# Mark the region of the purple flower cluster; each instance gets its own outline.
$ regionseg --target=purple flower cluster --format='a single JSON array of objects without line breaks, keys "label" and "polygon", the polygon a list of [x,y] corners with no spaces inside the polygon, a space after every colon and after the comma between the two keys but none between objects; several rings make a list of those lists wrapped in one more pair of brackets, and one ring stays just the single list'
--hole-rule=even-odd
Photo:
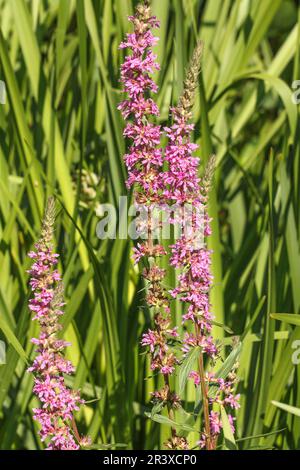
[{"label": "purple flower cluster", "polygon": [[40,436],[42,441],[47,440],[47,450],[78,450],[81,444],[74,419],[74,412],[78,410],[83,401],[80,397],[79,392],[70,389],[65,385],[64,374],[70,374],[74,372],[74,368],[70,361],[66,360],[63,355],[63,351],[69,344],[65,341],[58,338],[58,333],[62,327],[58,320],[63,313],[64,300],[60,274],[56,268],[59,255],[53,252],[51,242],[54,218],[53,213],[54,204],[53,199],[49,199],[44,220],[41,239],[35,246],[35,251],[29,252],[29,257],[34,260],[30,271],[30,285],[34,296],[29,302],[29,308],[33,313],[33,320],[37,320],[40,326],[40,333],[39,338],[33,338],[31,342],[37,346],[36,352],[37,354],[32,365],[27,371],[34,373],[34,386],[33,391],[41,403],[41,407],[33,409],[34,417],[41,425]]},{"label": "purple flower cluster", "polygon": [[193,124],[188,124],[185,115],[181,115],[179,108],[171,108],[174,123],[171,128],[165,126],[164,130],[169,141],[165,151],[165,159],[168,163],[168,171],[162,174],[162,178],[165,188],[164,193],[167,199],[181,204],[186,203],[200,203],[199,198],[199,182],[198,173],[199,159],[192,156],[192,154],[199,146],[189,141],[190,134],[194,128]]},{"label": "purple flower cluster", "polygon": [[169,346],[172,340],[179,336],[176,328],[171,328],[171,318],[169,305],[170,301],[165,291],[162,286],[162,281],[166,274],[165,270],[159,267],[150,261],[152,265],[148,268],[144,268],[143,276],[147,283],[147,288],[146,301],[149,307],[154,309],[154,317],[155,329],[147,332],[143,334],[141,343],[143,347],[148,347],[151,355],[151,370],[160,372],[164,376],[165,382],[168,382],[168,376],[172,374],[175,370],[175,366],[178,362],[176,356]]},{"label": "purple flower cluster", "polygon": [[[124,158],[128,171],[127,187],[134,186],[134,200],[136,204],[147,204],[147,207],[161,202],[161,176],[163,161],[160,147],[161,127],[150,122],[148,118],[159,115],[158,107],[148,93],[157,91],[157,86],[151,77],[152,73],[160,68],[151,49],[156,43],[158,38],[153,36],[151,29],[159,26],[157,19],[151,15],[149,5],[141,4],[137,6],[135,16],[129,17],[129,21],[133,23],[134,32],[127,35],[126,41],[120,44],[120,49],[125,48],[131,50],[131,55],[127,55],[121,67],[121,77],[125,92],[128,97],[118,107],[125,119],[131,119],[127,124],[124,131],[124,136],[132,140],[132,144]],[[169,351],[168,342],[170,338],[178,336],[176,330],[170,327],[170,318],[169,299],[161,285],[166,272],[156,264],[156,260],[167,253],[161,244],[154,244],[150,235],[145,241],[138,243],[134,250],[134,262],[139,262],[142,258],[149,261],[149,268],[144,270],[143,274],[147,284],[147,304],[155,309],[155,330],[150,330],[143,335],[142,346],[149,346],[152,358],[151,369],[160,372],[166,377],[173,373],[177,360],[173,353]],[[146,233],[151,231],[151,220],[145,228]]]},{"label": "purple flower cluster", "polygon": [[[163,163],[162,151],[160,147],[161,130],[159,126],[152,123],[149,119],[159,115],[158,107],[150,96],[151,92],[157,92],[157,86],[150,76],[159,66],[151,48],[157,41],[150,29],[159,27],[159,22],[152,15],[147,1],[137,6],[135,15],[129,18],[134,27],[134,32],[127,35],[126,41],[119,47],[131,50],[131,55],[127,56],[121,68],[121,78],[128,97],[119,106],[124,119],[129,119],[124,131],[124,137],[131,139],[132,144],[124,158],[128,171],[128,178],[127,183],[128,189],[134,185],[134,201],[136,205],[145,205],[150,212],[154,206],[163,202],[164,198],[162,191],[164,184],[161,178]],[[153,393],[153,401],[168,407],[169,417],[172,418],[172,410],[179,406],[179,398],[170,390],[169,376],[174,373],[178,360],[170,344],[179,336],[175,328],[171,328],[170,297],[163,285],[166,270],[159,268],[158,259],[167,253],[160,243],[154,244],[152,238],[153,222],[150,217],[143,229],[147,236],[145,241],[138,243],[134,250],[134,260],[137,264],[141,259],[149,266],[143,272],[147,290],[146,302],[153,311],[155,328],[149,330],[143,336],[141,342],[143,346],[148,347],[151,355],[151,369],[162,374],[164,381],[164,387],[160,390]],[[187,443],[185,439],[177,436],[175,429],[172,429],[172,438],[166,445],[170,448],[187,448]]]},{"label": "purple flower cluster", "polygon": [[143,334],[141,343],[143,347],[148,345],[152,356],[151,369],[152,371],[159,370],[164,376],[173,374],[175,370],[175,365],[179,362],[173,352],[169,352],[168,341],[172,338],[176,338],[179,336],[176,328],[169,328],[169,319],[162,318],[161,315],[156,315],[155,322],[158,327],[156,330],[148,330],[148,332]]},{"label": "purple flower cluster", "polygon": [[[159,27],[159,22],[150,13],[149,7],[138,5],[135,16],[128,17],[134,26],[134,32],[127,35],[127,40],[121,43],[120,48],[128,48],[133,54],[126,56],[121,69],[121,78],[125,91],[128,96],[118,107],[125,119],[132,118],[125,128],[124,136],[132,140],[132,145],[124,158],[128,171],[127,187],[130,187],[135,184],[140,196],[144,196],[143,201],[157,201],[156,194],[159,188],[158,184],[159,180],[158,175],[162,166],[162,159],[161,150],[157,147],[160,143],[160,127],[150,122],[149,117],[159,115],[159,110],[153,99],[148,96],[150,92],[157,92],[157,86],[150,76],[159,66],[153,53],[150,48],[157,42],[157,38],[152,35],[151,28]],[[140,198],[136,193],[136,199],[138,202]]]},{"label": "purple flower cluster", "polygon": [[[209,292],[212,282],[212,276],[210,271],[211,259],[211,252],[207,248],[205,244],[199,245],[197,240],[199,228],[195,225],[189,234],[184,233],[184,225],[182,229],[183,234],[171,248],[171,254],[170,264],[181,271],[178,280],[178,287],[172,290],[172,296],[181,300],[186,307],[183,317],[183,323],[191,322],[197,325],[196,335],[186,334],[184,349],[186,353],[192,346],[200,346],[211,358],[215,358],[217,354],[217,348],[210,333],[212,328],[212,321],[213,317],[210,311]],[[199,160],[190,156],[191,151],[190,134],[192,127],[186,122],[183,116],[180,121],[180,133],[177,124],[168,132],[170,143],[166,150],[166,157],[169,162],[169,169],[165,176],[165,182],[171,181],[166,192],[169,198],[174,198],[179,205],[184,201],[191,204],[203,214],[206,209],[202,202],[199,187],[198,168]],[[203,236],[206,237],[211,233],[207,213],[205,213],[202,226],[204,231]],[[173,156],[176,145],[180,150],[175,159],[169,157],[171,151]],[[175,110],[175,122],[179,111]],[[174,134],[171,134],[172,129]]]},{"label": "purple flower cluster", "polygon": [[[195,211],[191,213],[191,227],[189,231],[184,230],[185,219],[183,217],[181,229],[182,235],[171,248],[170,264],[180,270],[177,287],[171,291],[171,295],[181,301],[184,306],[183,323],[190,332],[189,324],[193,326],[194,333],[185,333],[183,340],[183,351],[185,356],[194,348],[198,347],[202,357],[199,360],[199,372],[193,371],[190,375],[196,386],[201,386],[203,399],[205,428],[199,445],[210,450],[215,448],[218,436],[222,428],[220,412],[216,410],[216,404],[226,406],[232,409],[237,409],[239,396],[233,394],[235,377],[233,370],[227,380],[214,378],[213,374],[204,374],[204,355],[213,363],[219,354],[218,347],[211,333],[213,318],[209,297],[213,279],[211,272],[211,252],[207,247],[207,239],[211,234],[210,220],[208,214],[207,205],[212,169],[209,164],[203,181],[198,177],[200,160],[191,155],[198,148],[191,140],[191,135],[194,128],[190,123],[193,91],[196,85],[197,71],[197,65],[192,65],[185,83],[185,89],[177,107],[171,109],[174,125],[165,129],[168,140],[165,157],[168,163],[168,169],[162,176],[165,185],[164,194],[169,200],[174,201],[177,205],[190,204]],[[209,398],[208,390],[212,383],[219,387],[218,392],[214,398]],[[199,63],[199,44],[194,53],[192,63]],[[229,414],[229,419],[233,429],[233,416]],[[199,230],[202,230],[201,236],[199,239]]]},{"label": "purple flower cluster", "polygon": [[[198,326],[196,335],[186,335],[184,348],[186,353],[193,346],[200,346],[213,359],[217,353],[217,349],[210,334],[212,317],[209,301],[209,292],[212,282],[212,278],[210,270],[211,254],[204,243],[199,243],[199,230],[204,240],[211,234],[210,222],[200,188],[199,168],[200,160],[191,154],[199,147],[191,141],[191,136],[194,126],[189,123],[192,101],[183,97],[177,107],[171,109],[174,124],[164,129],[169,140],[165,152],[165,158],[168,163],[168,170],[162,174],[165,198],[179,205],[189,204],[194,210],[191,214],[191,226],[189,231],[185,230],[186,219],[182,218],[181,227],[182,235],[171,248],[171,255],[170,264],[181,271],[178,280],[178,286],[171,293],[174,298],[179,298],[187,307],[183,319],[184,323],[190,321]],[[195,84],[190,82],[190,87],[194,88]]]}]

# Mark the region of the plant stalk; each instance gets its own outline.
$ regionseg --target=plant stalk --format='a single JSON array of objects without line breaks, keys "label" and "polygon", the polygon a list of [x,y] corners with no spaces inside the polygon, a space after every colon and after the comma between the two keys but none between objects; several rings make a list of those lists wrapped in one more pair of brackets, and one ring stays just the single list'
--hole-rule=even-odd
[{"label": "plant stalk", "polygon": [[[211,438],[210,425],[209,414],[209,410],[208,391],[205,382],[204,364],[203,357],[203,352],[201,351],[199,355],[198,364],[200,380],[201,389],[203,406],[204,422],[205,426],[206,440],[206,450],[213,450]],[[197,337],[199,334],[199,326],[195,324]]]}]

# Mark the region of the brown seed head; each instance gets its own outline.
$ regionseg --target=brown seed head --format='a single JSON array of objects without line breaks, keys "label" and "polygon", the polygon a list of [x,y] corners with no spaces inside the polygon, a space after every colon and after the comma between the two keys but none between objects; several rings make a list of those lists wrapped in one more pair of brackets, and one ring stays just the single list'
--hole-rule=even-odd
[{"label": "brown seed head", "polygon": [[187,119],[191,119],[191,110],[194,103],[194,97],[200,71],[201,67],[201,60],[203,49],[203,41],[198,41],[193,53],[184,83],[184,87],[183,92],[180,98],[176,111]]},{"label": "brown seed head", "polygon": [[214,155],[210,156],[205,168],[203,176],[201,180],[201,185],[202,193],[206,201],[207,199],[212,186],[212,183],[216,165],[216,157],[217,156]]},{"label": "brown seed head", "polygon": [[51,242],[53,235],[53,229],[55,221],[55,201],[54,197],[49,197],[46,205],[43,222],[42,221],[41,238],[41,242],[47,245]]}]

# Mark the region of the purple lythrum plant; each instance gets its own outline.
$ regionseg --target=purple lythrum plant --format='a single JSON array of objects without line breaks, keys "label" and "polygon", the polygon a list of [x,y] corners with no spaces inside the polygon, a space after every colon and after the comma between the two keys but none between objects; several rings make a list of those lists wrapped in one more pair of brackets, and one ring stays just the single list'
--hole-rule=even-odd
[{"label": "purple lythrum plant", "polygon": [[[186,221],[183,217],[175,222],[181,224],[181,235],[174,244],[170,246],[171,252],[170,264],[180,272],[177,287],[172,290],[171,294],[173,298],[178,299],[183,303],[183,324],[186,329],[183,340],[183,352],[185,358],[196,347],[199,351],[197,355],[198,370],[190,372],[190,376],[194,381],[196,387],[200,386],[203,406],[204,427],[199,444],[201,448],[212,450],[216,448],[218,437],[223,427],[220,410],[221,405],[233,409],[239,408],[239,395],[234,395],[236,376],[235,371],[236,363],[226,380],[216,377],[212,371],[205,372],[205,362],[213,368],[215,362],[219,355],[219,348],[212,335],[213,316],[211,310],[209,295],[213,280],[211,272],[211,252],[207,246],[207,239],[211,234],[210,219],[208,213],[208,200],[215,164],[214,155],[208,160],[202,179],[198,176],[200,172],[200,160],[192,154],[198,147],[192,140],[192,133],[195,127],[191,122],[195,92],[198,82],[203,45],[200,41],[196,47],[185,80],[182,94],[176,107],[170,108],[173,121],[172,126],[164,129],[169,140],[165,152],[165,159],[167,163],[167,170],[161,175],[164,182],[164,195],[170,201],[182,207],[187,204],[194,209],[191,213],[190,230],[184,230],[184,225]],[[209,391],[214,385],[218,391],[213,395],[209,395]],[[233,416],[228,414],[229,421],[234,432]]]},{"label": "purple lythrum plant", "polygon": [[[234,365],[226,380],[216,377],[213,372],[205,372],[204,366],[206,362],[213,367],[219,355],[219,348],[212,335],[213,316],[209,299],[209,295],[213,280],[211,272],[211,252],[207,247],[207,239],[211,234],[210,219],[208,213],[208,201],[215,164],[215,156],[210,157],[201,179],[199,175],[200,160],[192,155],[198,146],[192,142],[192,133],[195,127],[191,123],[193,106],[200,68],[203,45],[199,42],[194,51],[184,84],[183,92],[176,107],[171,108],[171,113],[173,120],[173,125],[164,129],[169,141],[164,154],[168,169],[162,175],[164,186],[164,195],[169,201],[183,206],[189,204],[195,210],[191,212],[191,230],[184,231],[185,218],[175,222],[183,225],[180,230],[182,234],[174,244],[170,246],[171,252],[170,265],[179,270],[178,285],[171,292],[172,297],[181,301],[184,307],[183,324],[186,330],[183,340],[183,351],[184,357],[191,353],[195,347],[200,351],[197,356],[198,371],[191,371],[190,376],[194,381],[196,387],[200,386],[203,406],[204,428],[199,443],[200,447],[211,451],[216,448],[218,437],[223,426],[221,418],[220,407],[224,406],[230,409],[239,409],[239,395],[234,394],[236,379],[235,371],[238,365]],[[234,417],[229,413],[228,418],[234,433]],[[217,392],[213,395],[209,395],[209,391],[214,385]]]},{"label": "purple lythrum plant", "polygon": [[[213,317],[209,297],[213,281],[210,268],[211,262],[211,252],[207,246],[207,239],[211,234],[210,219],[208,213],[208,198],[215,165],[214,157],[210,158],[201,179],[199,173],[200,160],[192,154],[199,148],[192,140],[194,126],[191,122],[193,105],[198,82],[203,45],[200,41],[196,46],[185,80],[182,94],[176,106],[171,108],[172,126],[162,129],[154,123],[160,112],[150,94],[157,92],[157,86],[150,76],[159,66],[151,49],[157,41],[150,30],[159,26],[157,19],[151,15],[148,1],[137,6],[135,15],[129,18],[135,29],[119,47],[131,50],[131,54],[126,57],[121,69],[121,77],[127,97],[119,106],[124,118],[128,120],[124,133],[125,137],[131,139],[132,144],[124,158],[128,171],[127,187],[132,188],[135,203],[150,208],[156,204],[173,205],[182,209],[176,217],[170,216],[169,222],[179,225],[180,235],[167,251],[165,247],[153,241],[151,216],[148,223],[148,236],[133,249],[135,262],[143,261],[146,265],[143,274],[147,288],[146,302],[154,312],[154,327],[142,336],[142,345],[148,347],[151,355],[151,369],[163,374],[165,387],[152,393],[153,403],[161,407],[167,406],[170,418],[174,419],[174,411],[181,406],[180,398],[170,387],[170,377],[192,351],[197,347],[197,370],[192,370],[189,376],[201,390],[204,422],[199,447],[214,450],[223,425],[220,412],[221,406],[237,410],[239,396],[234,394],[237,363],[226,379],[217,378],[212,370],[219,355],[219,348],[212,336]],[[170,304],[175,299],[183,303],[183,328],[185,332],[182,342],[182,359],[175,353],[176,349],[170,346],[178,336],[177,328],[172,327]],[[160,267],[160,257],[170,254],[170,266],[180,272],[176,286],[169,292],[164,287],[165,270]],[[177,434],[173,428],[171,437],[166,444],[170,449],[188,449],[187,439]],[[185,208],[188,204],[191,208],[189,230],[186,230]],[[168,142],[164,152],[161,146],[161,134],[166,136]],[[234,432],[234,417],[228,413],[229,421]],[[212,385],[216,391],[213,395],[208,394]]]},{"label": "purple lythrum plant", "polygon": [[64,301],[63,294],[63,287],[60,274],[57,269],[59,255],[54,252],[52,239],[55,219],[55,202],[53,198],[48,198],[39,241],[35,245],[35,249],[28,254],[33,263],[29,271],[30,279],[29,283],[34,296],[29,302],[29,308],[33,315],[33,319],[39,323],[39,337],[31,340],[36,347],[36,355],[32,365],[28,370],[34,377],[34,384],[33,391],[40,402],[40,408],[33,408],[33,417],[42,426],[39,432],[42,443],[45,441],[47,450],[78,450],[82,447],[89,445],[89,438],[83,437],[79,435],[75,421],[74,414],[84,402],[80,395],[79,391],[74,391],[67,387],[64,376],[72,374],[74,370],[72,363],[64,357],[63,351],[70,344],[59,338],[59,333],[62,328],[60,319],[63,314]]},{"label": "purple lythrum plant", "polygon": [[[163,162],[162,153],[160,146],[161,128],[152,122],[159,114],[158,107],[149,94],[157,92],[157,86],[151,77],[152,72],[160,69],[155,56],[151,49],[156,43],[159,38],[154,37],[151,30],[160,26],[155,17],[151,15],[149,2],[137,6],[134,16],[129,17],[129,21],[133,24],[133,32],[128,34],[125,41],[121,43],[120,48],[130,50],[131,54],[126,56],[121,69],[121,78],[123,85],[123,90],[128,96],[119,106],[123,116],[128,122],[124,131],[124,136],[132,141],[128,152],[124,157],[128,173],[127,188],[134,187],[133,193],[134,203],[139,206],[143,205],[147,207],[149,213],[158,204],[162,203],[162,184],[161,175]],[[146,266],[143,271],[143,276],[146,282],[147,290],[146,301],[154,316],[154,328],[143,335],[142,345],[150,347],[152,371],[160,373],[163,377],[164,385],[162,389],[152,394],[153,401],[167,407],[171,420],[173,417],[173,410],[180,406],[179,398],[170,388],[170,377],[174,372],[178,359],[169,346],[173,339],[178,336],[177,329],[171,327],[170,296],[163,286],[163,282],[166,272],[159,266],[159,258],[166,254],[164,247],[158,243],[154,243],[152,235],[152,220],[150,216],[146,227],[147,237],[134,248],[134,259],[136,263],[142,259]],[[166,446],[173,448],[187,448],[186,440],[177,435],[175,429],[172,429],[172,437]]]},{"label": "purple lythrum plant", "polygon": [[[205,378],[203,356],[204,352],[214,359],[218,351],[210,334],[212,316],[210,312],[209,295],[208,295],[212,280],[210,269],[210,253],[204,245],[197,247],[198,241],[194,239],[198,230],[191,230],[189,234],[185,232],[170,248],[172,253],[170,264],[180,270],[177,287],[172,291],[172,296],[181,300],[185,306],[183,318],[184,325],[192,321],[194,327],[191,333],[185,333],[183,344],[183,354],[188,354],[193,347],[199,347],[198,364],[199,383],[201,387],[205,428],[204,434],[207,440],[207,448],[211,447],[211,436],[208,397],[208,388]],[[202,51],[202,43],[200,42],[195,49],[189,70],[184,85],[184,90],[177,106],[171,109],[173,125],[164,129],[169,141],[164,155],[168,165],[168,170],[162,175],[165,186],[164,194],[170,200],[180,205],[189,204],[195,208],[204,209],[204,200],[200,185],[199,170],[200,160],[192,155],[198,146],[191,141],[191,136],[194,126],[190,123],[195,91],[197,85]],[[209,219],[205,210],[199,211],[202,216],[201,220],[192,213],[193,219],[192,228],[203,230],[204,237],[210,235]],[[199,226],[193,228],[194,224]]]}]

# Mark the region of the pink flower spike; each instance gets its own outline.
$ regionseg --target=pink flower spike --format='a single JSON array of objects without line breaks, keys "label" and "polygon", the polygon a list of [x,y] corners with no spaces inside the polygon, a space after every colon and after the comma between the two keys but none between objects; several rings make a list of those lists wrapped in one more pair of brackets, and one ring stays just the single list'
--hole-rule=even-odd
[{"label": "pink flower spike", "polygon": [[59,273],[55,268],[57,264],[59,255],[53,252],[51,241],[53,235],[54,215],[55,204],[53,198],[49,198],[43,223],[41,240],[35,245],[36,250],[29,253],[29,257],[33,259],[34,263],[29,272],[31,276],[29,283],[33,292],[33,297],[29,302],[29,309],[35,313],[33,319],[38,321],[40,326],[40,338],[32,338],[31,342],[37,346],[36,356],[31,367],[27,371],[34,374],[34,384],[33,391],[41,403],[40,408],[33,409],[33,418],[39,422],[41,426],[39,433],[42,442],[48,441],[47,450],[79,450],[80,446],[75,437],[73,431],[70,427],[70,423],[73,419],[74,414],[84,402],[80,397],[79,393],[68,388],[65,382],[64,375],[72,374],[74,370],[72,363],[64,358],[62,351],[71,344],[58,338],[57,333],[62,329],[59,319],[63,312],[60,308],[64,306],[63,295],[63,290]]}]

